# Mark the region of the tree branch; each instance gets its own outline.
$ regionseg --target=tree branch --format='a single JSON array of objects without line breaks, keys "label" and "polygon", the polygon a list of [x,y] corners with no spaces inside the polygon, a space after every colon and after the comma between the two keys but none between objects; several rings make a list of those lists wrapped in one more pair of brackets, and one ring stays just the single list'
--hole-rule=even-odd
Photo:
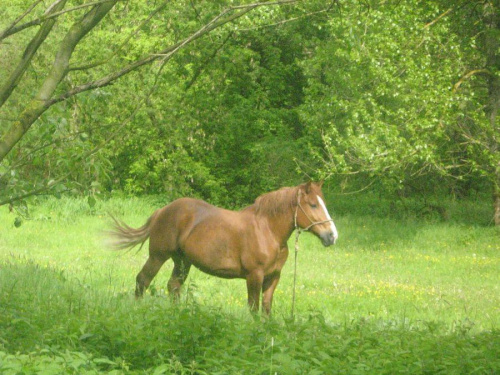
[{"label": "tree branch", "polygon": [[138,34],[141,29],[157,14],[165,8],[169,0],[165,1],[159,6],[143,21],[139,24],[136,28],[117,48],[106,58],[101,61],[96,62],[80,66],[69,67],[69,71],[85,70],[93,68],[104,64],[108,62],[117,55],[120,50],[129,42],[131,38]]},{"label": "tree branch", "polygon": [[[215,29],[239,18],[258,7],[296,3],[300,0],[285,0],[261,2],[231,7],[222,12],[211,21],[182,41],[163,50],[145,57],[129,65],[98,80],[78,86],[58,97],[51,98],[60,82],[68,74],[69,61],[74,49],[80,40],[105,16],[118,0],[102,1],[86,14],[80,22],[75,23],[66,35],[56,56],[53,67],[35,98],[29,102],[25,109],[21,114],[18,121],[14,122],[7,132],[0,138],[0,163],[26,133],[39,116],[54,104],[85,91],[109,85],[119,78],[142,66],[157,60],[167,61],[177,52],[186,45]],[[233,15],[226,16],[233,11]]]},{"label": "tree branch", "polygon": [[[106,2],[115,1],[113,0],[102,0],[83,4],[64,10],[57,11],[53,13],[50,13],[56,3],[60,3],[61,0],[59,0],[48,8],[44,15],[33,20],[17,26],[15,26],[18,22],[17,20],[10,26],[3,31],[0,35],[0,41],[10,36],[28,28],[34,26],[39,25],[48,20],[56,18],[61,15],[81,9],[101,4]],[[25,15],[23,14],[20,18],[22,19]],[[39,2],[43,0],[38,0]]]},{"label": "tree branch", "polygon": [[[148,100],[152,94],[156,91],[158,87],[159,77],[167,61],[163,61],[156,74],[154,82],[150,90],[146,94],[138,103],[134,109],[127,118],[123,120],[114,132],[113,132],[99,144],[92,149],[76,157],[77,161],[83,160],[96,153],[104,147],[122,131],[125,127],[135,116],[138,112]],[[0,206],[7,204],[11,204],[14,202],[48,191],[66,180],[72,173],[67,172],[57,179],[49,181],[46,185],[28,192],[12,197],[0,201]]]},{"label": "tree branch", "polygon": [[456,92],[464,81],[468,79],[474,75],[479,74],[489,74],[487,75],[493,74],[487,69],[476,69],[471,71],[470,71],[461,77],[454,85],[452,91],[455,92]]},{"label": "tree branch", "polygon": [[208,58],[206,58],[204,62],[200,64],[189,81],[185,86],[184,89],[185,91],[189,90],[194,83],[195,83],[198,78],[203,72],[211,60],[213,60],[218,53],[232,37],[232,33],[229,33],[225,39],[223,41],[220,46],[219,46],[212,52]]},{"label": "tree branch", "polygon": [[[42,43],[43,43],[53,28],[55,21],[53,18],[44,22],[43,26],[39,30],[30,42],[25,50],[21,60],[15,69],[11,74],[5,83],[0,89],[0,107],[2,107],[20,81],[33,57]],[[54,7],[50,10],[56,12],[64,7],[66,0],[60,2]]]},{"label": "tree branch", "polygon": [[[145,65],[153,62],[159,59],[168,60],[183,47],[205,35],[215,29],[239,18],[258,7],[281,4],[291,4],[299,0],[284,0],[282,1],[277,1],[257,3],[232,7],[226,9],[204,26],[182,41],[166,48],[156,53],[147,56],[132,63],[118,71],[109,74],[97,80],[80,85],[53,99],[48,103],[51,105],[65,100],[80,93],[112,84],[116,80],[129,73]],[[239,11],[228,17],[224,18],[227,14],[239,9]]]},{"label": "tree branch", "polygon": [[57,180],[52,180],[46,185],[31,191],[12,197],[5,199],[2,201],[0,201],[0,206],[7,204],[11,204],[12,203],[26,198],[32,196],[40,194],[42,192],[49,190],[55,186],[63,181],[67,176],[68,175],[66,175]]},{"label": "tree branch", "polygon": [[[79,21],[72,26],[64,38],[58,51],[52,68],[36,96],[27,105],[20,115],[19,120],[14,122],[7,132],[0,138],[0,160],[1,162],[10,151],[25,134],[31,126],[39,117],[43,113],[53,104],[50,99],[59,84],[66,75],[68,71],[69,60],[76,46],[83,37],[99,23],[104,16],[108,13],[118,0],[113,0],[100,3],[93,8]],[[64,6],[66,0],[62,0],[56,5],[55,9],[62,5]],[[47,22],[54,22],[53,19]]]},{"label": "tree branch", "polygon": [[4,39],[6,37],[16,32],[11,32],[12,28],[13,30],[17,24],[36,7],[39,3],[43,1],[44,0],[37,0],[22,14],[18,17],[5,29],[0,34],[0,41]]},{"label": "tree branch", "polygon": [[450,8],[444,12],[435,19],[432,21],[423,26],[424,29],[428,28],[437,22],[442,18],[449,14],[449,13],[453,11],[453,8]]},{"label": "tree branch", "polygon": [[296,21],[305,18],[315,15],[328,12],[331,10],[336,3],[336,1],[334,1],[326,8],[316,11],[307,13],[302,15],[277,22],[272,24],[268,24],[254,27],[243,29],[239,29],[238,32],[242,32],[260,29],[264,28],[280,26],[287,23]]}]

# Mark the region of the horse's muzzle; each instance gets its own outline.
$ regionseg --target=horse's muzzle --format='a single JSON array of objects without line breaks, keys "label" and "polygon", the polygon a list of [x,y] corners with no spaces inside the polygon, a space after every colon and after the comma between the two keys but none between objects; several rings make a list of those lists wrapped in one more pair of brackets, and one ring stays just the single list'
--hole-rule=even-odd
[{"label": "horse's muzzle", "polygon": [[325,232],[321,233],[319,237],[320,237],[322,244],[326,247],[330,246],[334,244],[335,244],[336,238],[333,232],[327,231],[329,232]]}]

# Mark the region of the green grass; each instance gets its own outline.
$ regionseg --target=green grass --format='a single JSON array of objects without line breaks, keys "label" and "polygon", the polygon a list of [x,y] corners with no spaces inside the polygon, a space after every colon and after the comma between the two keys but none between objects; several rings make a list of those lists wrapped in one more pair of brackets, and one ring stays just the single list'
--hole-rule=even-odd
[{"label": "green grass", "polygon": [[[289,259],[275,295],[272,320],[253,319],[246,307],[246,288],[243,280],[221,280],[194,270],[190,273],[180,305],[172,305],[164,290],[173,265],[167,263],[154,281],[150,293],[139,303],[133,299],[134,279],[147,257],[147,251],[118,253],[106,250],[100,232],[108,223],[105,213],[108,209],[136,227],[142,225],[153,210],[163,204],[159,199],[110,199],[90,208],[85,200],[65,199],[41,201],[18,229],[14,225],[15,214],[0,206],[0,374],[94,374],[98,373],[131,374],[274,374],[395,373],[492,374],[500,372],[500,245],[498,229],[484,225],[476,226],[462,219],[442,222],[434,217],[421,219],[417,216],[363,215],[355,205],[352,215],[345,204],[336,220],[341,238],[335,247],[323,248],[318,240],[308,233],[301,235],[298,262],[295,319],[290,319],[293,273],[293,254]],[[469,207],[456,205],[453,212],[467,215]]]}]

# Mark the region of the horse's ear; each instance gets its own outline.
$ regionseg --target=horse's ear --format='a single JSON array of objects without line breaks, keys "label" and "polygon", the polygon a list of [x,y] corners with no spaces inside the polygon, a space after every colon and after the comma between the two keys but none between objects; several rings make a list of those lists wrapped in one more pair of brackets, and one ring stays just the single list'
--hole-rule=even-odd
[{"label": "horse's ear", "polygon": [[320,180],[317,184],[319,188],[322,188],[324,181],[325,180]]},{"label": "horse's ear", "polygon": [[311,190],[312,182],[310,181],[306,183],[305,186],[305,193],[308,194],[309,194]]}]

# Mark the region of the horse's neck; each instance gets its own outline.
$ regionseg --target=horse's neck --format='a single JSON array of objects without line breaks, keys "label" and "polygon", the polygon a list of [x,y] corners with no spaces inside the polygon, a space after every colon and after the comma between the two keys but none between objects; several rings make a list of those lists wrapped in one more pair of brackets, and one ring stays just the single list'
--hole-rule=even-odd
[{"label": "horse's neck", "polygon": [[284,245],[286,243],[293,232],[294,228],[294,217],[293,212],[285,212],[266,217],[271,231],[279,243]]}]

